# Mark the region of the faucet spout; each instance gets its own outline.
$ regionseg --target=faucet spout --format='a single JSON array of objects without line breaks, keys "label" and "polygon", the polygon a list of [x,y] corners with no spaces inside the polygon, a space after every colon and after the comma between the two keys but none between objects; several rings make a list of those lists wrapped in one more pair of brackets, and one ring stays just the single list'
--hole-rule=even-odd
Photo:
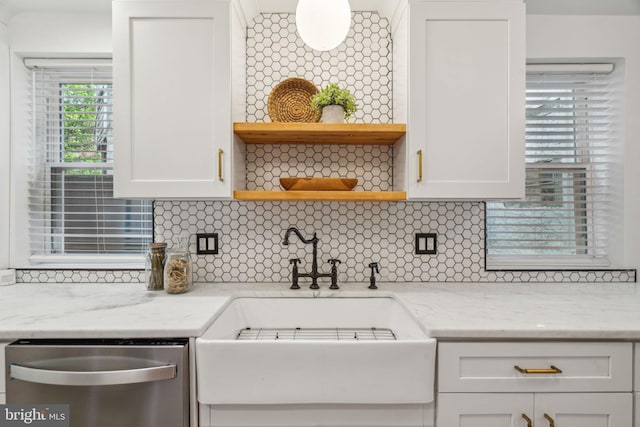
[{"label": "faucet spout", "polygon": [[289,239],[291,234],[295,234],[304,244],[317,244],[318,240],[316,233],[314,233],[312,238],[310,239],[305,239],[297,228],[293,227],[291,227],[286,231],[283,243],[283,245],[289,245]]}]

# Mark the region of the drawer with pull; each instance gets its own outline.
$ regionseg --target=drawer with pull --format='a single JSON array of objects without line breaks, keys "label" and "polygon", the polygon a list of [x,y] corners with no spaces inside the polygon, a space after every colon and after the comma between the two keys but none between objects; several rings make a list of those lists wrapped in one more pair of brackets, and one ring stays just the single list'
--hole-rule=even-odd
[{"label": "drawer with pull", "polygon": [[438,392],[529,392],[632,391],[633,348],[631,343],[619,342],[445,342],[438,345]]}]

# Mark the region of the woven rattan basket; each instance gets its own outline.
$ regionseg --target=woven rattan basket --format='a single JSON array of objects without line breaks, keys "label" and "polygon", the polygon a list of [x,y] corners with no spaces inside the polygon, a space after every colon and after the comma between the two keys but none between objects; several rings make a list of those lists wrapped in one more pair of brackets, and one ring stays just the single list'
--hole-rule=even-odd
[{"label": "woven rattan basket", "polygon": [[317,122],[320,116],[310,108],[310,101],[312,96],[319,92],[317,87],[311,82],[301,78],[289,78],[276,85],[271,92],[268,98],[268,114],[273,122]]}]

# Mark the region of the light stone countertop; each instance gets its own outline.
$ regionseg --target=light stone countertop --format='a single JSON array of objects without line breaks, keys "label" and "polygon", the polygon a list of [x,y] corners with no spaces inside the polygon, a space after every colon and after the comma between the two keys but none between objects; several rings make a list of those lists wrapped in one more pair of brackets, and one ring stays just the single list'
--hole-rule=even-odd
[{"label": "light stone countertop", "polygon": [[339,291],[329,291],[326,284],[319,292],[306,289],[291,292],[286,284],[198,284],[187,294],[171,295],[161,292],[147,292],[143,284],[22,284],[0,287],[0,340],[19,338],[60,338],[191,337],[201,335],[212,321],[215,315],[233,295],[246,296],[303,296],[308,297],[397,296],[422,324],[430,336],[442,339],[615,339],[640,340],[640,295],[637,283],[578,284],[486,283],[382,283],[379,290],[367,290],[368,284],[344,284]]},{"label": "light stone countertop", "polygon": [[0,339],[29,338],[121,338],[148,337],[187,337],[200,335],[209,324],[212,317],[229,298],[223,295],[202,295],[199,288],[181,295],[170,295],[164,292],[149,292],[142,283],[130,284],[17,284],[0,288]]}]

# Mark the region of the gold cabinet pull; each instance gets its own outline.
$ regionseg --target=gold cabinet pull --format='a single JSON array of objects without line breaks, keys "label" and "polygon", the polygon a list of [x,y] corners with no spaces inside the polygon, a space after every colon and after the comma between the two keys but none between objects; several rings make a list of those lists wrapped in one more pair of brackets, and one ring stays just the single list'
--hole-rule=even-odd
[{"label": "gold cabinet pull", "polygon": [[549,425],[549,427],[555,427],[555,422],[553,418],[546,413],[544,413],[544,418],[548,421]]},{"label": "gold cabinet pull", "polygon": [[223,151],[222,149],[218,149],[218,177],[219,181],[223,182]]},{"label": "gold cabinet pull", "polygon": [[532,421],[526,414],[522,413],[522,417],[527,423],[527,427],[532,427]]},{"label": "gold cabinet pull", "polygon": [[547,369],[524,369],[520,367],[517,364],[513,367],[519,372],[523,374],[558,374],[562,373],[562,370],[553,365],[549,366],[551,367]]},{"label": "gold cabinet pull", "polygon": [[423,154],[422,150],[418,150],[417,152],[418,158],[418,177],[417,182],[422,182],[423,178]]}]

